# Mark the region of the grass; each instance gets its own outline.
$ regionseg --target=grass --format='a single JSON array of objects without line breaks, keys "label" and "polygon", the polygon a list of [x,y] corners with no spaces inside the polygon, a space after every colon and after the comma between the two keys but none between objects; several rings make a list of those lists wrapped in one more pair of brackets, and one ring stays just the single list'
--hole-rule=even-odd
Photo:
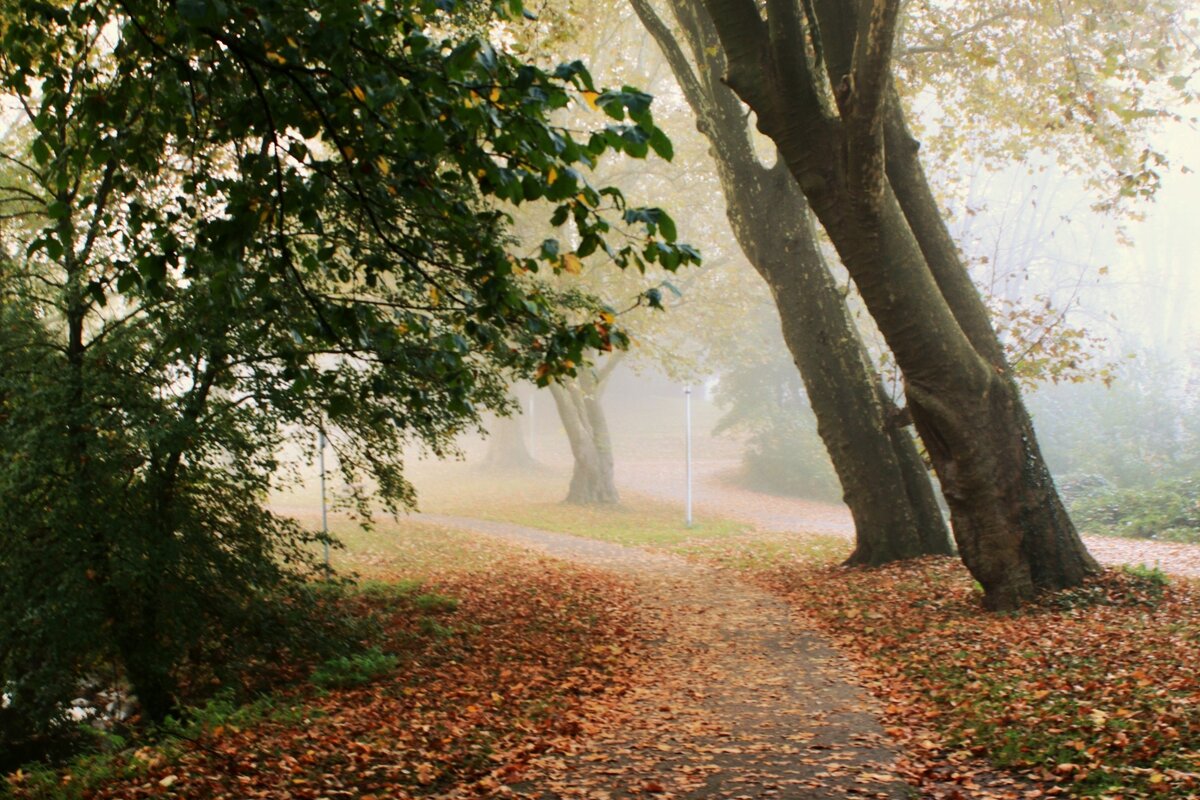
[{"label": "grass", "polygon": [[365,578],[403,584],[428,580],[451,572],[466,574],[486,571],[513,552],[513,546],[458,530],[404,518],[398,520],[379,518],[367,531],[354,521],[336,518],[331,520],[330,530],[343,542],[344,549],[335,549],[331,554],[331,564],[338,572],[352,572]]}]

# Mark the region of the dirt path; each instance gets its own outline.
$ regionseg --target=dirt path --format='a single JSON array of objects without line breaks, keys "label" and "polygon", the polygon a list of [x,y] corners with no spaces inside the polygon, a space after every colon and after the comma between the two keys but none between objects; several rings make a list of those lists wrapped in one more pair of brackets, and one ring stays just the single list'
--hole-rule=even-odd
[{"label": "dirt path", "polygon": [[[707,513],[752,523],[764,531],[779,532],[813,532],[852,537],[854,529],[848,509],[844,505],[777,496],[740,488],[727,482],[723,477],[737,467],[736,459],[697,460],[694,465],[694,495],[698,518]],[[1185,577],[1200,578],[1200,546],[1185,544],[1084,535],[1084,541],[1091,553],[1102,563],[1108,565],[1140,565],[1159,568],[1166,572]],[[685,488],[684,473],[679,461],[631,461],[621,462],[617,476],[622,491],[662,500],[682,502]]]},{"label": "dirt path", "polygon": [[531,798],[611,798],[645,796],[664,798],[908,798],[908,786],[896,775],[898,755],[883,732],[867,694],[844,678],[854,669],[790,612],[784,603],[716,569],[637,549],[507,524],[421,514],[421,520],[500,537],[570,561],[617,572],[635,582],[644,599],[653,641],[645,660],[646,680],[624,697],[602,729],[583,732],[573,752],[546,756],[529,766],[528,781],[517,789],[517,796]]}]

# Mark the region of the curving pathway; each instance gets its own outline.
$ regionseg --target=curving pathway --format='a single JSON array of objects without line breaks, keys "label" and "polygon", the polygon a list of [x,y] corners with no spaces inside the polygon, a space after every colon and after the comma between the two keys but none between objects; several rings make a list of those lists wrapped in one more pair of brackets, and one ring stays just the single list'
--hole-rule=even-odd
[{"label": "curving pathway", "polygon": [[[571,562],[615,572],[634,582],[645,605],[647,651],[642,656],[641,678],[599,726],[583,732],[567,752],[544,754],[529,765],[520,784],[508,788],[506,797],[600,799],[637,797],[742,800],[777,798],[906,798],[914,795],[900,774],[908,760],[882,729],[872,699],[849,679],[855,669],[780,601],[723,571],[662,554],[499,522],[422,514],[420,520],[498,537]],[[470,796],[470,790],[460,790],[454,797]]]}]

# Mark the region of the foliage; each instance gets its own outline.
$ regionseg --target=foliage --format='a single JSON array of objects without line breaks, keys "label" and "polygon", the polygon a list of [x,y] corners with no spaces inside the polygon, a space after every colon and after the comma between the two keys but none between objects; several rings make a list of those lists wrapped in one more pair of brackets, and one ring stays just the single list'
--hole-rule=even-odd
[{"label": "foliage", "polygon": [[1033,4],[1007,0],[987,0],[973,3],[932,2],[908,5],[897,51],[898,80],[906,97],[935,103],[940,113],[927,119],[926,141],[938,160],[981,161],[994,168],[1016,161],[1038,163],[1042,154],[1089,181],[1101,210],[1127,210],[1131,200],[1152,197],[1167,166],[1164,155],[1147,142],[1148,134],[1196,98],[1191,80],[1200,51],[1196,37],[1198,20],[1188,4],[1174,0],[1122,0],[1118,3],[1072,0],[1050,4]]},{"label": "foliage", "polygon": [[1041,295],[1025,300],[1011,300],[997,294],[985,292],[984,296],[1016,379],[1027,389],[1043,384],[1078,383],[1097,381],[1109,387],[1115,378],[1114,367],[1101,357],[1107,341],[1082,327],[1068,323],[1066,318],[1072,306],[1058,307],[1049,296]]},{"label": "foliage", "polygon": [[982,757],[1049,785],[1043,794],[1189,797],[1197,790],[1196,752],[1200,721],[1196,706],[1200,598],[1189,585],[1164,585],[1161,575],[1111,572],[1068,592],[1049,594],[1021,614],[980,616],[978,591],[961,568],[948,559],[929,559],[868,571],[783,563],[761,578],[807,613],[868,671],[868,688],[886,702],[888,731],[925,751],[936,762],[924,769],[933,776],[970,775],[969,758]]},{"label": "foliage", "polygon": [[347,688],[362,685],[385,675],[396,667],[398,660],[396,656],[383,653],[377,648],[371,648],[365,652],[331,659],[320,665],[310,676],[310,680],[319,687]]},{"label": "foliage", "polygon": [[1146,488],[1111,489],[1095,491],[1076,500],[1070,507],[1072,516],[1078,526],[1088,532],[1127,537],[1191,543],[1200,543],[1200,475],[1165,481]]},{"label": "foliage", "polygon": [[[79,679],[115,662],[134,685],[146,718],[162,719],[180,699],[184,671],[204,671],[240,647],[287,638],[311,597],[300,587],[314,572],[314,536],[263,508],[266,493],[282,479],[280,447],[291,432],[314,425],[328,432],[359,510],[366,511],[368,486],[391,508],[413,501],[402,471],[402,447],[413,439],[441,452],[481,406],[502,406],[502,372],[570,374],[588,349],[624,345],[609,312],[581,299],[567,310],[526,278],[531,272],[566,269],[597,250],[619,265],[676,267],[697,260],[695,250],[674,242],[674,224],[664,211],[628,206],[618,189],[592,186],[583,173],[605,152],[669,154],[669,144],[651,119],[649,96],[629,87],[600,93],[579,61],[543,71],[498,52],[481,37],[455,33],[453,4],[429,0],[322,3],[319,14],[298,0],[228,7],[222,0],[51,3],[26,0],[6,7],[0,26],[0,90],[10,127],[0,146],[0,210],[5,238],[0,257],[0,536],[0,683],[25,734],[56,731]],[[531,256],[511,255],[507,217],[497,205],[550,199],[555,221],[572,223],[572,248],[549,239]],[[603,109],[608,124],[583,136],[551,123],[550,114],[575,102]]]}]

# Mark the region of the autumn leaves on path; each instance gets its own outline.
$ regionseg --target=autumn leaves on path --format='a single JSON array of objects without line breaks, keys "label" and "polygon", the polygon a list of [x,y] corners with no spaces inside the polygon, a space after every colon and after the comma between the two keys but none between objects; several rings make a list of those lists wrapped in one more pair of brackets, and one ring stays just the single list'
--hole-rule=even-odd
[{"label": "autumn leaves on path", "polygon": [[533,798],[601,798],[640,797],[689,798],[906,797],[908,788],[891,767],[897,755],[891,750],[864,693],[843,678],[853,670],[814,633],[805,629],[782,602],[716,569],[636,549],[500,523],[432,516],[429,521],[516,541],[563,559],[615,572],[635,582],[644,601],[642,672],[630,691],[564,751],[547,754],[529,765],[521,783],[507,788],[515,796]]}]

